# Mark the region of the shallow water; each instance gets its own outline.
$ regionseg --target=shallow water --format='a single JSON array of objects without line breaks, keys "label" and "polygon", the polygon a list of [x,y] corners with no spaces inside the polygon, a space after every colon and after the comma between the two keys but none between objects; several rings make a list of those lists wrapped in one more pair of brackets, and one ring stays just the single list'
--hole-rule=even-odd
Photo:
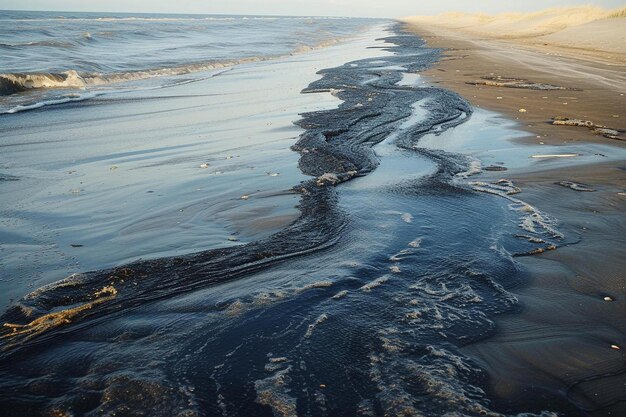
[{"label": "shallow water", "polygon": [[303,85],[316,79],[316,61],[338,66],[351,56],[359,57],[381,52],[365,50],[373,37],[384,34],[379,29],[353,41],[359,52],[354,54],[344,47],[333,47],[271,61],[242,65],[213,78],[200,73],[200,81],[158,90],[127,91],[98,97],[92,100],[6,115],[0,121],[1,173],[19,181],[2,181],[0,232],[4,238],[0,254],[6,291],[0,292],[0,306],[6,307],[10,299],[76,272],[106,268],[138,260],[190,253],[211,248],[238,245],[268,236],[293,221],[298,216],[298,195],[290,189],[305,178],[298,168],[298,155],[289,149],[302,130],[293,124],[299,113],[336,106],[339,100],[329,94],[307,95],[300,94]]},{"label": "shallow water", "polygon": [[[471,148],[478,137],[515,137],[513,127],[495,123],[475,137],[462,130],[476,119],[487,125],[498,116],[473,110],[465,100],[452,92],[418,83],[403,74],[418,72],[438,59],[439,51],[425,48],[421,40],[390,26],[386,33],[376,28],[353,42],[290,59],[241,66],[229,73],[190,85],[173,87],[170,96],[133,94],[93,100],[93,107],[109,113],[120,138],[150,119],[152,134],[163,144],[110,158],[98,145],[84,151],[93,153],[59,165],[53,151],[41,165],[58,175],[76,164],[94,185],[105,175],[107,187],[77,192],[77,212],[92,212],[96,203],[127,224],[96,221],[96,230],[129,231],[129,243],[93,234],[80,274],[36,290],[11,306],[4,315],[0,363],[0,405],[12,415],[66,412],[78,415],[218,415],[235,416],[448,415],[581,414],[563,398],[558,385],[543,387],[514,403],[493,405],[486,374],[461,348],[496,333],[494,318],[503,313],[513,314],[522,307],[510,291],[529,278],[515,257],[552,249],[575,240],[550,216],[516,198],[516,185],[475,176],[493,156],[483,148]],[[259,91],[260,97],[276,97],[276,112],[284,107],[283,99],[294,100],[292,111],[278,117],[281,127],[263,129],[259,124],[275,123],[269,105],[260,113],[241,111],[244,100],[236,97],[248,75],[255,84],[262,73],[268,87],[279,87],[286,79],[314,81],[300,94]],[[239,205],[253,203],[256,211],[242,218],[256,218],[264,205],[254,200],[254,188],[262,186],[271,198],[293,199],[275,204],[294,217],[269,233],[255,235],[249,223],[241,227],[241,242],[226,241],[238,223]],[[176,116],[193,92],[230,87],[226,107],[202,101],[192,115]],[[5,173],[19,180],[2,182],[2,186],[15,187],[34,176],[33,188],[46,177],[13,166]],[[83,130],[84,108],[71,106],[37,114],[76,119],[77,131]],[[237,151],[245,163],[225,163],[240,132],[243,119],[252,134]],[[60,191],[70,183],[53,177],[51,187],[61,213],[71,207]],[[211,200],[234,203],[221,209],[229,229],[225,233],[217,210],[202,218],[195,204],[211,211]],[[153,203],[136,191],[160,187],[167,198],[165,205]],[[67,219],[58,230],[74,241],[70,224],[90,230],[88,221]],[[504,151],[494,158],[517,169],[535,160],[504,157]],[[114,201],[134,201],[127,210],[103,200],[113,191],[120,193]],[[33,145],[48,128],[44,120],[39,129],[29,126]],[[285,126],[296,110],[303,113],[297,130]],[[296,72],[293,77],[271,77],[273,67]],[[126,170],[127,189],[109,178]],[[41,206],[36,212],[48,212],[49,201],[34,199],[28,203]],[[11,116],[16,126],[27,123],[28,112]],[[23,209],[21,215],[32,221],[39,217]],[[205,138],[231,133],[223,142]],[[146,131],[136,131],[129,138],[146,138]],[[248,164],[261,166],[254,174],[247,174]],[[180,219],[189,227],[166,226]],[[140,247],[151,259],[138,260]],[[170,134],[182,135],[175,148]],[[169,109],[155,119],[156,107]],[[513,142],[501,141],[502,149],[511,149]],[[35,227],[24,228],[24,240]],[[160,247],[174,241],[173,249]]]}]

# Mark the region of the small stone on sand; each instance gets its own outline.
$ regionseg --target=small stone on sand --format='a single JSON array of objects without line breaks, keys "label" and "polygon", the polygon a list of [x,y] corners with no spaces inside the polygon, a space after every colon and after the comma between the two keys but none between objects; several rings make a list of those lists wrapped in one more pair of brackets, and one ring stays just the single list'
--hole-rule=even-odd
[{"label": "small stone on sand", "polygon": [[605,300],[603,301],[610,302],[614,301],[612,297],[608,296],[606,296],[602,299]]},{"label": "small stone on sand", "polygon": [[617,350],[621,350],[621,348],[617,345],[613,344],[609,347],[611,347],[611,349]]},{"label": "small stone on sand", "polygon": [[518,110],[520,111],[518,112],[522,113],[526,113],[528,111],[526,109],[522,108]]}]

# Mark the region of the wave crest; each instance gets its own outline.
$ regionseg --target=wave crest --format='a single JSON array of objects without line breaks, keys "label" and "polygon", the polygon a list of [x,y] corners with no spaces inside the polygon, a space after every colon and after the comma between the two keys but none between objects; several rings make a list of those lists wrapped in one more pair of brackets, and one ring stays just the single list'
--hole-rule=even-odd
[{"label": "wave crest", "polygon": [[74,69],[59,73],[18,73],[0,74],[0,95],[8,95],[32,89],[57,88],[64,88],[83,89],[87,86],[85,81]]}]

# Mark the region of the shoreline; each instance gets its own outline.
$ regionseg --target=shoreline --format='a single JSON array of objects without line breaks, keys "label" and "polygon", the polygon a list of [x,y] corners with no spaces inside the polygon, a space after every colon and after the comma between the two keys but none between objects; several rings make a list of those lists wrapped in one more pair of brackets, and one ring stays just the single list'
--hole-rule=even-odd
[{"label": "shoreline", "polygon": [[[626,346],[626,326],[623,321],[626,293],[623,274],[626,270],[625,253],[626,220],[623,214],[626,201],[626,161],[622,158],[612,160],[543,167],[537,164],[531,169],[481,173],[481,180],[510,179],[522,189],[521,199],[556,217],[569,236],[578,236],[579,241],[542,254],[517,259],[531,274],[531,281],[511,290],[521,301],[524,307],[522,313],[502,316],[496,320],[498,331],[494,337],[467,347],[463,350],[489,372],[493,394],[504,402],[537,393],[546,387],[562,391],[571,403],[595,416],[619,415],[626,408],[620,388],[626,383],[623,350]],[[511,140],[527,145],[542,146],[576,145],[590,149],[595,145],[608,145],[624,149],[625,116],[626,64],[622,56],[605,58],[606,52],[586,50],[582,57],[579,51],[549,45],[537,46],[513,40],[492,39],[436,26],[407,23],[407,28],[423,38],[429,47],[443,48],[442,58],[436,65],[421,73],[427,81],[459,93],[474,106],[502,113],[517,123],[518,127],[533,134]],[[620,131],[620,140],[607,138],[581,127],[556,126],[549,123],[552,117],[590,120]],[[569,90],[534,90],[501,86],[469,84],[491,77],[520,79],[564,87]],[[583,192],[555,184],[564,181],[584,185],[594,192]]]},{"label": "shoreline", "polygon": [[[576,416],[587,403],[566,404],[550,369],[536,369],[562,347],[554,344],[553,325],[536,329],[537,320],[560,319],[566,314],[581,314],[578,327],[563,323],[559,341],[571,336],[573,348],[557,365],[581,352],[596,359],[594,365],[611,378],[621,369],[606,361],[605,348],[618,330],[621,297],[613,294],[622,264],[599,294],[594,284],[562,296],[559,283],[571,273],[550,256],[577,255],[580,247],[589,244],[600,268],[609,262],[597,233],[579,243],[576,238],[544,256],[513,258],[555,248],[551,243],[562,241],[550,218],[524,203],[529,195],[537,206],[566,220],[566,235],[579,225],[572,221],[590,216],[593,232],[605,226],[604,217],[577,213],[578,206],[551,209],[576,194],[593,201],[616,187],[601,175],[597,192],[580,192],[553,184],[552,170],[527,172],[533,168],[577,164],[571,175],[590,179],[585,162],[600,159],[589,152],[579,158],[531,159],[512,138],[524,136],[512,122],[498,113],[473,108],[456,93],[442,88],[417,88],[413,75],[427,65],[437,65],[438,51],[425,48],[420,59],[413,54],[423,43],[414,36],[379,39],[381,35],[398,35],[397,26],[308,56],[242,67],[215,79],[124,99],[98,98],[82,109],[73,105],[56,108],[57,126],[46,123],[53,113],[39,112],[40,120],[15,132],[15,148],[25,130],[35,137],[62,125],[64,135],[84,129],[93,141],[114,138],[125,147],[135,147],[130,155],[96,149],[77,160],[45,160],[59,143],[38,150],[40,171],[58,169],[58,210],[90,213],[103,206],[123,221],[121,237],[151,247],[170,249],[176,241],[215,246],[191,253],[166,254],[80,274],[36,290],[6,311],[1,358],[8,371],[0,403],[9,403],[15,416],[37,407],[55,414],[80,410],[115,413],[131,407],[148,410],[157,397],[163,413],[176,414],[185,406],[189,414],[270,415],[286,410],[294,416],[302,404],[310,404],[312,414],[358,409],[367,414],[449,415],[459,413],[493,415],[554,408]],[[500,190],[516,192],[512,184],[466,192],[478,170],[477,157],[509,171],[485,169],[476,179],[519,178],[524,193],[514,209]],[[66,240],[75,251],[109,252],[89,241]],[[557,307],[555,311],[521,311],[511,291],[527,306]],[[106,202],[136,202],[118,216]],[[598,145],[593,152],[606,152],[611,165],[623,154]],[[35,383],[22,369],[41,370],[46,380]],[[579,329],[597,343],[576,343]],[[146,214],[132,220],[123,215],[145,207]],[[596,317],[601,315],[617,325],[599,327]],[[532,359],[546,341],[551,349]],[[597,312],[571,300],[606,309]],[[84,111],[98,112],[98,117],[84,118]],[[485,368],[495,383],[488,389]],[[573,384],[590,376],[574,374]],[[610,304],[600,299],[610,294],[616,298]],[[527,391],[525,380],[541,388]],[[93,128],[107,124],[101,136]],[[528,276],[536,276],[536,285],[528,285]],[[583,146],[566,146],[569,153]],[[499,398],[515,398],[514,405]],[[513,259],[524,262],[531,274]],[[112,189],[122,193],[110,199]],[[24,114],[14,120],[31,120]]]}]

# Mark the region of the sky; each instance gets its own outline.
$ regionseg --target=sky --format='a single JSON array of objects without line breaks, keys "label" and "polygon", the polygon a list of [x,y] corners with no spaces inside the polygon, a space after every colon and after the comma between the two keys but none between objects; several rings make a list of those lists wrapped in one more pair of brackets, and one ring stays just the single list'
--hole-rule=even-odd
[{"label": "sky", "polygon": [[517,11],[525,12],[560,6],[585,5],[591,4],[611,9],[626,6],[626,0],[598,0],[594,1],[560,0],[515,0],[357,0],[0,0],[0,9],[69,11],[135,12],[150,13],[196,13],[219,14],[276,15],[290,15],[382,17],[399,17],[420,14],[436,14],[448,11],[482,12],[491,13]]}]

